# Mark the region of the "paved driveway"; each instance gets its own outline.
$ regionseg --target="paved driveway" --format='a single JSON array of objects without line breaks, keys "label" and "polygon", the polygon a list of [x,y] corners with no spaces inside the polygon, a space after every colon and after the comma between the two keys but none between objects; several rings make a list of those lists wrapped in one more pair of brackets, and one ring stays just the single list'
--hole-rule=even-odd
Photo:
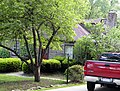
[{"label": "paved driveway", "polygon": [[[76,86],[64,88],[62,88],[51,90],[45,90],[48,91],[87,91],[86,85],[82,85],[80,86]],[[100,85],[96,85],[96,87],[95,91],[120,91],[120,89],[114,88],[110,89],[112,88],[100,87]]]}]

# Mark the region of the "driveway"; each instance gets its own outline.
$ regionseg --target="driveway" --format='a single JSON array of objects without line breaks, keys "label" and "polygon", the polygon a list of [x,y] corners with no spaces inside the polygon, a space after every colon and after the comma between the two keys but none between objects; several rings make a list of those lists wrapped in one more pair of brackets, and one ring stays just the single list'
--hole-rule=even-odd
[{"label": "driveway", "polygon": [[[62,88],[51,90],[45,90],[48,91],[87,91],[86,85],[82,85],[80,86],[76,86],[70,87]],[[100,87],[100,85],[96,85],[95,91],[120,91],[120,89],[116,88],[112,88]]]}]

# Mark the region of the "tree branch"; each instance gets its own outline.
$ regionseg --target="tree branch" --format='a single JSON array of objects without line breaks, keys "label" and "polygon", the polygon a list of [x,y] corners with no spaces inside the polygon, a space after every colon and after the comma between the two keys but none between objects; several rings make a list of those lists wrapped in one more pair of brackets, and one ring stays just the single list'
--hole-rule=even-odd
[{"label": "tree branch", "polygon": [[44,21],[40,23],[39,22],[38,28],[35,30],[38,31],[44,22]]},{"label": "tree branch", "polygon": [[35,62],[36,67],[38,67],[37,54],[37,50],[36,45],[37,47],[36,39],[36,35],[34,27],[32,26],[33,39],[34,46],[33,44],[34,48],[34,50]]},{"label": "tree branch", "polygon": [[23,37],[25,41],[26,48],[30,59],[31,61],[32,68],[33,70],[33,65],[34,65],[31,52],[30,51],[27,39],[25,35],[23,35]]},{"label": "tree branch", "polygon": [[39,45],[38,54],[38,59],[40,65],[42,61],[41,57],[42,55],[42,44],[40,35],[39,30],[42,25],[44,22],[44,21],[39,24],[37,29],[36,29],[38,40]]},{"label": "tree branch", "polygon": [[42,56],[41,58],[42,54],[42,44],[39,32],[40,31],[36,30],[38,39],[39,44],[38,55],[38,60],[40,65],[42,61]]},{"label": "tree branch", "polygon": [[53,32],[49,40],[48,41],[48,42],[44,51],[42,57],[43,57],[46,52],[46,51],[48,48],[53,38],[60,28],[59,26],[56,30],[55,27],[53,24],[54,23],[51,23]]},{"label": "tree branch", "polygon": [[0,47],[4,48],[14,53],[17,57],[21,59],[21,61],[24,61],[28,66],[29,64],[29,63],[17,53],[17,52],[10,48],[5,46],[0,43]]}]

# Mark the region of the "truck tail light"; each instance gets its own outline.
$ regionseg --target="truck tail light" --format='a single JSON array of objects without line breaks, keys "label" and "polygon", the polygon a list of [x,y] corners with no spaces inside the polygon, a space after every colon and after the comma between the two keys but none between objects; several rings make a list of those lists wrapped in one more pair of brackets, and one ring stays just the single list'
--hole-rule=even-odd
[{"label": "truck tail light", "polygon": [[93,68],[93,64],[89,63],[87,64],[87,68]]},{"label": "truck tail light", "polygon": [[94,71],[93,70],[94,66],[92,62],[87,61],[85,64],[84,69],[84,74],[87,75],[87,73],[93,73]]}]

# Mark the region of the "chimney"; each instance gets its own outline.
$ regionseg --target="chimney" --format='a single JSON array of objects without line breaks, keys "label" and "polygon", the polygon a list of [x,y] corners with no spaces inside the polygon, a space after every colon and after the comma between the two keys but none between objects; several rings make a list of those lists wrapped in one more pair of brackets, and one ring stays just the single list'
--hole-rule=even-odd
[{"label": "chimney", "polygon": [[106,21],[107,26],[109,26],[111,28],[117,25],[117,16],[116,11],[112,10],[111,10],[110,11],[108,14],[107,23]]}]

